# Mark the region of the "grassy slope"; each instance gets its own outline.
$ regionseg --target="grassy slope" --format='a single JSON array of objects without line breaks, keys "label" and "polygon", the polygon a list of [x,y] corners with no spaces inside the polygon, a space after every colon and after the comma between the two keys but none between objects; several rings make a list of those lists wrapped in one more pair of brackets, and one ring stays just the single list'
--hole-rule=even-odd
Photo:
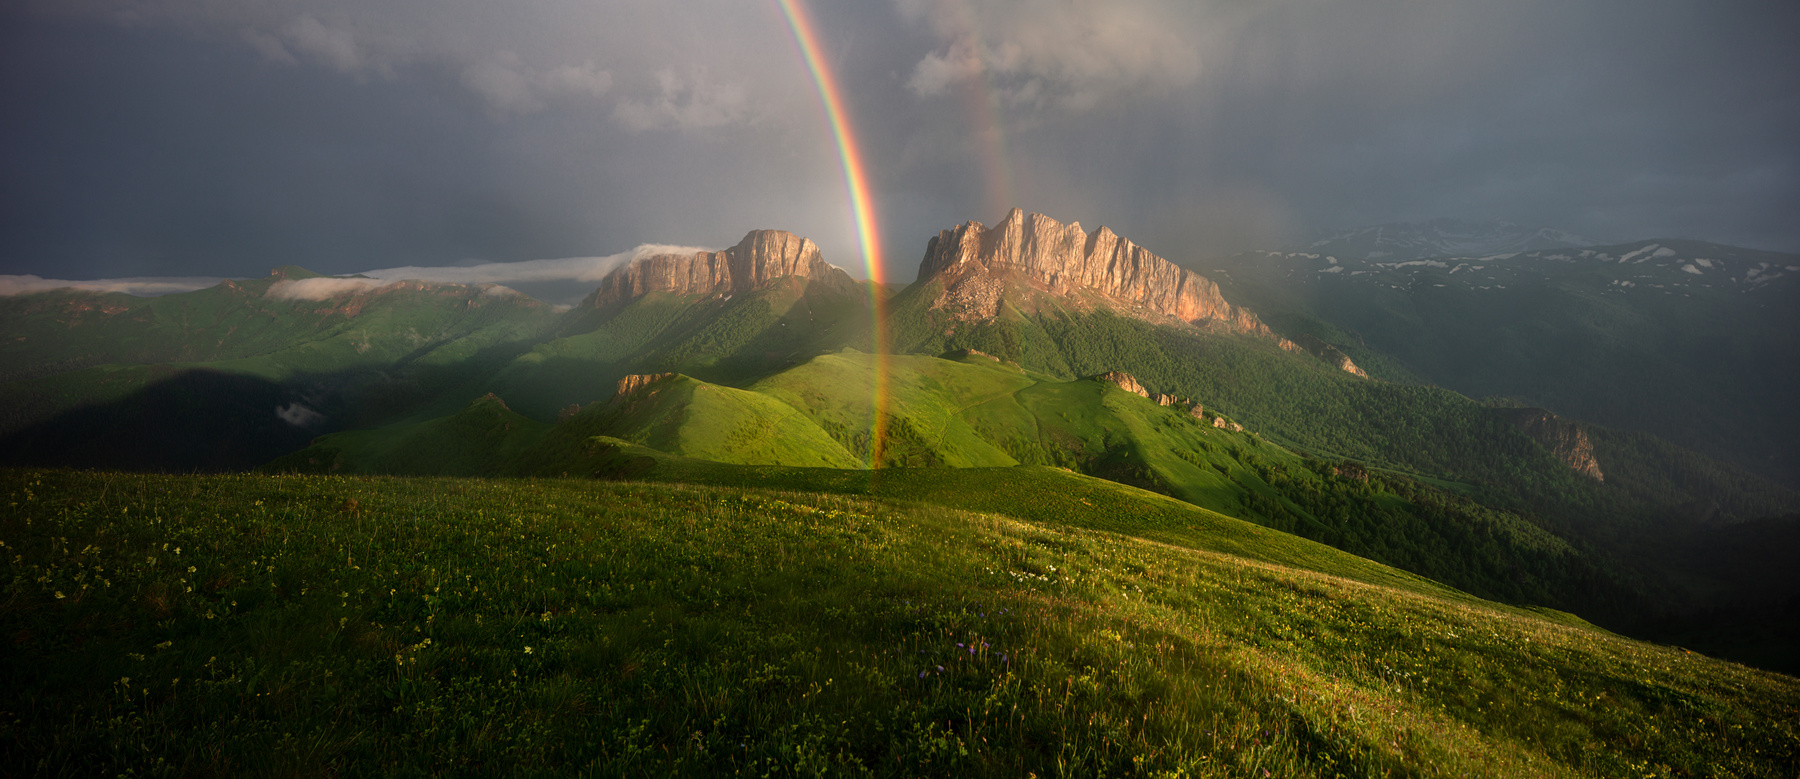
[{"label": "grassy slope", "polygon": [[781,402],[753,392],[725,387],[678,375],[629,398],[598,406],[586,412],[607,420],[601,428],[609,434],[672,454],[717,462],[849,468],[859,467],[859,462],[808,419]]},{"label": "grassy slope", "polygon": [[513,412],[499,398],[489,395],[470,403],[465,409],[449,417],[373,430],[349,431],[319,437],[308,449],[277,459],[272,465],[278,468],[357,473],[391,473],[437,476],[476,476],[496,473],[503,464],[532,449],[545,435],[551,426]]},{"label": "grassy slope", "polygon": [[[1197,506],[1332,544],[1348,551],[1434,577],[1487,597],[1608,615],[1627,605],[1626,587],[1585,554],[1516,516],[1486,509],[1397,476],[1334,477],[1332,464],[1303,459],[1250,433],[1219,429],[1179,408],[1163,407],[1099,381],[1057,381],[977,356],[956,361],[907,355],[891,360],[888,467],[1052,465],[1178,497]],[[662,462],[668,454],[739,465],[792,465],[858,468],[867,441],[874,359],[848,351],[824,356],[759,382],[750,393],[679,377],[642,397],[594,405],[543,436],[505,445],[511,459],[494,458],[495,440],[466,439],[479,450],[456,455],[456,461],[490,461],[488,474],[561,475],[616,471],[590,463],[601,435],[648,448],[649,461]],[[450,472],[412,467],[384,453],[413,450],[383,443],[383,436],[411,436],[419,427],[407,424],[390,431],[324,436],[310,449],[272,464],[277,471],[418,474]],[[928,478],[979,492],[983,487],[947,472]],[[626,474],[650,479],[651,471],[632,467]]]},{"label": "grassy slope", "polygon": [[554,481],[405,480],[328,477],[172,477],[9,471],[0,485],[14,509],[0,516],[6,548],[0,707],[11,713],[0,760],[8,773],[472,773],[531,772],[1069,776],[1137,774],[1328,776],[1792,775],[1800,766],[1800,684],[1786,678],[1483,604],[1103,532],[885,500],[730,488]]},{"label": "grassy slope", "polygon": [[[935,465],[966,467],[1015,464],[1015,460],[976,433],[961,417],[962,410],[1033,385],[1034,380],[1019,370],[978,358],[963,363],[916,355],[896,355],[889,358],[887,465]],[[753,384],[749,387],[802,411],[849,448],[866,459],[874,412],[871,388],[875,386],[875,359],[867,354],[848,350],[821,356]]]},{"label": "grassy slope", "polygon": [[585,441],[594,436],[611,436],[669,455],[726,463],[853,468],[861,464],[808,419],[786,405],[762,395],[675,375],[627,398],[595,403],[554,427],[515,413],[492,395],[451,416],[321,436],[306,449],[272,461],[267,468],[277,471],[367,473],[418,475],[492,475],[523,472],[550,474],[580,470]]},{"label": "grassy slope", "polygon": [[[0,387],[0,433],[17,435],[7,441],[7,460],[134,468],[165,467],[181,470],[251,467],[275,454],[253,444],[212,447],[219,427],[244,428],[288,451],[305,442],[309,431],[261,429],[274,420],[274,409],[301,400],[324,415],[325,430],[392,423],[440,393],[458,395],[457,402],[434,409],[433,416],[454,413],[474,395],[454,391],[497,365],[502,355],[539,336],[554,318],[550,308],[525,298],[489,296],[476,286],[404,284],[322,302],[276,300],[264,296],[275,277],[157,298],[60,292],[0,300],[0,322],[20,335],[0,352],[0,364],[15,369]],[[200,408],[169,399],[189,392],[196,383],[216,390]],[[168,451],[160,461],[149,453],[159,446]],[[109,446],[144,454],[114,455]],[[293,278],[312,275],[288,268]]]},{"label": "grassy slope", "polygon": [[867,331],[868,301],[848,279],[805,282],[791,277],[764,288],[733,296],[682,296],[653,292],[615,309],[574,311],[558,337],[545,341],[507,365],[490,384],[496,392],[516,402],[522,412],[547,420],[568,404],[584,404],[609,396],[611,385],[626,374],[676,371],[718,383],[741,384],[815,355],[823,342],[855,341],[854,333]]}]

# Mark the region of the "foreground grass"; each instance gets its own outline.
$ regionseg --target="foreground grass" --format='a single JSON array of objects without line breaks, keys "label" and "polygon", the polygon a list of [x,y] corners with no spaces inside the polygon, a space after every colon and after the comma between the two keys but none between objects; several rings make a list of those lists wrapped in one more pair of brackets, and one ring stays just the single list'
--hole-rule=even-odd
[{"label": "foreground grass", "polygon": [[877,498],[722,487],[589,482],[252,476],[185,477],[16,471],[0,473],[0,741],[0,773],[61,775],[298,773],[870,774],[1304,776],[1793,776],[1800,770],[1800,681],[1495,607],[1098,530]]}]

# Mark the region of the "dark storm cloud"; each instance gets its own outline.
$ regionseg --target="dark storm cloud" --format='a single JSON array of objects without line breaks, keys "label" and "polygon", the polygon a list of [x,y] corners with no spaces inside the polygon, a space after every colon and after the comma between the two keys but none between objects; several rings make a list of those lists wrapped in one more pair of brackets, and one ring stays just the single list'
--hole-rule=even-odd
[{"label": "dark storm cloud", "polygon": [[[1793,4],[1736,2],[1462,2],[1269,0],[1251,3],[898,0],[890,4],[814,4],[829,60],[843,82],[872,176],[894,277],[907,280],[928,236],[961,220],[994,221],[1009,204],[1115,229],[1172,258],[1281,243],[1313,229],[1446,216],[1551,225],[1604,240],[1672,235],[1799,251],[1800,61],[1783,36],[1800,26]],[[834,263],[854,269],[859,260],[841,171],[814,91],[775,2],[445,2],[68,0],[0,5],[0,271],[64,278],[182,275],[247,276],[289,262],[328,272],[618,254],[644,243],[728,246],[750,228],[779,227],[814,237]]]}]

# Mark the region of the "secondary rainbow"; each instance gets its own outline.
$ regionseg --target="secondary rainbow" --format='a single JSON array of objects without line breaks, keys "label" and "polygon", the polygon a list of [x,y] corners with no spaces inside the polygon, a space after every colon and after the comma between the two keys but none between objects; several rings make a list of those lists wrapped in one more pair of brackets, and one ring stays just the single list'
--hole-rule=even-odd
[{"label": "secondary rainbow", "polygon": [[885,293],[886,276],[878,228],[870,201],[866,169],[853,129],[845,110],[845,102],[836,78],[820,54],[819,36],[805,6],[797,0],[776,0],[792,32],[804,62],[813,79],[838,149],[870,289],[872,321],[870,352],[873,363],[871,435],[869,453],[870,467],[879,467],[885,451],[890,369]]}]

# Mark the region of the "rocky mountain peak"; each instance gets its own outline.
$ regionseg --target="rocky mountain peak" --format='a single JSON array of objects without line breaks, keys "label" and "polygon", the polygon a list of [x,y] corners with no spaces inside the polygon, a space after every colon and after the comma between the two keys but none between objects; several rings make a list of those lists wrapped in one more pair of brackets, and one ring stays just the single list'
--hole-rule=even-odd
[{"label": "rocky mountain peak", "polygon": [[1190,323],[1218,322],[1240,331],[1271,335],[1268,329],[1249,311],[1226,302],[1213,282],[1167,261],[1103,226],[1090,235],[1077,223],[1064,224],[1042,214],[1028,214],[1016,208],[991,229],[974,220],[941,232],[929,242],[919,273],[919,280],[940,279],[945,292],[931,305],[974,320],[997,314],[1001,295],[1011,283],[1064,298],[1098,298],[1121,313],[1149,320],[1174,319]]},{"label": "rocky mountain peak", "polygon": [[779,278],[790,277],[817,279],[842,273],[824,261],[817,245],[809,239],[782,230],[752,230],[736,245],[728,249],[681,254],[658,253],[638,256],[603,279],[599,288],[584,301],[584,307],[603,307],[628,302],[652,291],[686,295],[736,294],[762,287]]}]

